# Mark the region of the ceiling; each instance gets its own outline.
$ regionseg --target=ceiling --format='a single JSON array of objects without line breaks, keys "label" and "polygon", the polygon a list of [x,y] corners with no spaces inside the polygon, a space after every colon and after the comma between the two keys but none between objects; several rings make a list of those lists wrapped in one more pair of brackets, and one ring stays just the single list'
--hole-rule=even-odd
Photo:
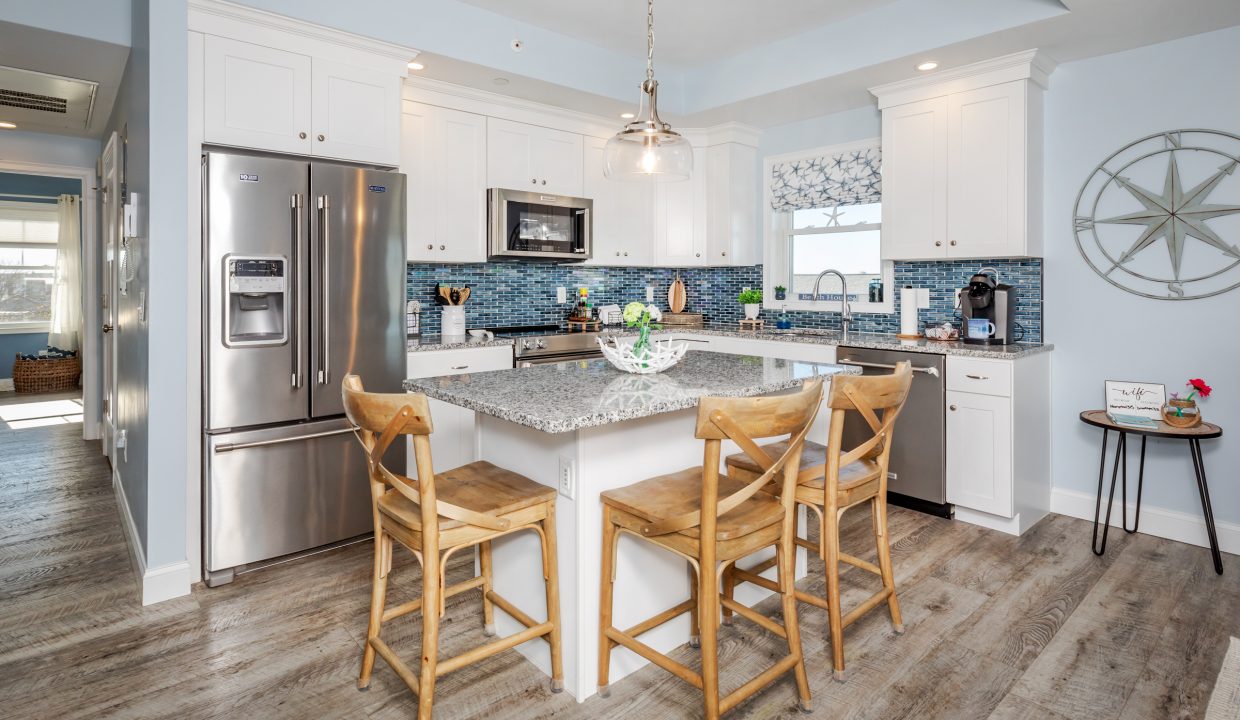
[{"label": "ceiling", "polygon": [[[68,113],[15,109],[0,105],[0,120],[16,121],[19,130],[98,138],[102,135],[110,116],[129,53],[128,47],[99,40],[0,21],[0,68],[13,68],[32,72],[16,73],[0,70],[0,91],[7,89],[68,100]],[[82,89],[93,84],[93,95]]]},{"label": "ceiling", "polygon": [[[701,126],[733,120],[766,127],[873,104],[866,88],[916,75],[918,62],[933,59],[944,69],[1037,47],[1059,63],[1125,50],[1240,24],[1240,3],[1236,0],[843,0],[661,0],[655,5],[656,65],[663,115],[685,126]],[[645,3],[640,0],[437,0],[435,7],[468,7],[477,49],[464,42],[440,46],[438,37],[403,36],[406,44],[425,49],[426,76],[606,116],[632,109],[645,65]],[[507,50],[508,39],[531,39],[519,54]],[[500,88],[493,83],[497,76],[509,81]],[[279,4],[280,0],[245,0],[249,2]]]},{"label": "ceiling", "polygon": [[[895,0],[777,0],[773,2],[755,2],[751,0],[661,0],[655,3],[656,60],[685,68],[708,64],[724,57],[801,33],[810,28],[828,25],[871,10]],[[641,0],[461,0],[466,3],[512,19],[528,23],[614,51],[641,56],[646,52],[646,3]]]}]

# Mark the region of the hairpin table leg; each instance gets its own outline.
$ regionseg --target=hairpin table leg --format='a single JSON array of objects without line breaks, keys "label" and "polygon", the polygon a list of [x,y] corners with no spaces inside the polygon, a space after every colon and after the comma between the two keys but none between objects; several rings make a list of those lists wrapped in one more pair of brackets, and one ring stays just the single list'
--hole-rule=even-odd
[{"label": "hairpin table leg", "polygon": [[1124,513],[1123,528],[1126,533],[1132,534],[1137,532],[1141,507],[1142,492],[1143,488],[1144,466],[1147,437],[1143,435],[1141,439],[1141,446],[1139,466],[1139,476],[1133,527],[1129,529],[1126,522],[1126,456],[1124,463],[1124,485],[1125,489],[1124,498]]},{"label": "hairpin table leg", "polygon": [[1222,560],[1217,538],[1215,523],[1208,491],[1207,480],[1199,440],[1194,438],[1189,440],[1190,452],[1192,456],[1197,484],[1202,504],[1204,520],[1206,524],[1214,567],[1217,574],[1223,574]]},{"label": "hairpin table leg", "polygon": [[[1119,438],[1116,444],[1116,451],[1105,517],[1102,523],[1101,543],[1099,543],[1098,532],[1104,479],[1105,475],[1107,439],[1108,430],[1104,428],[1104,433],[1100,465],[1098,489],[1094,521],[1092,547],[1094,553],[1099,556],[1103,555],[1105,551],[1116,486],[1122,462],[1124,471],[1123,484],[1124,488],[1122,500],[1126,502],[1126,433],[1119,431]],[[1124,523],[1126,526],[1126,506],[1124,510],[1125,516]]]}]

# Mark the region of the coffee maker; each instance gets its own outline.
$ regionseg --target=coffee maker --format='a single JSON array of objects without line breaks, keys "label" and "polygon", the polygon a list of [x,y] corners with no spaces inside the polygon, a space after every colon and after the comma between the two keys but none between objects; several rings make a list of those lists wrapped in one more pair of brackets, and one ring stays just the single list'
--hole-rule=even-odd
[{"label": "coffee maker", "polygon": [[[983,268],[970,277],[969,284],[958,292],[958,301],[962,319],[961,338],[966,344],[1005,345],[1014,342],[1016,289],[1009,285],[999,283],[997,270],[990,268]],[[988,324],[984,329],[987,334],[983,337],[971,337],[976,333],[970,333],[970,320],[985,320]]]}]

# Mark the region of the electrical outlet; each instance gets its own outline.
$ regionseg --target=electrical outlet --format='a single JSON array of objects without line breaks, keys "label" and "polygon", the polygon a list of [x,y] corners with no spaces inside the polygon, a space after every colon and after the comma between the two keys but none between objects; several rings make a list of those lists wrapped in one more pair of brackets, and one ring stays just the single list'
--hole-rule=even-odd
[{"label": "electrical outlet", "polygon": [[928,309],[930,306],[930,292],[929,288],[918,288],[916,292],[917,309]]},{"label": "electrical outlet", "polygon": [[565,287],[557,287],[556,295],[557,303],[562,304],[567,303],[567,292]]},{"label": "electrical outlet", "polygon": [[561,456],[559,460],[558,490],[561,495],[571,500],[575,498],[576,471],[575,462],[571,457]]},{"label": "electrical outlet", "polygon": [[651,286],[646,286],[645,290],[646,292],[646,302],[650,303],[654,301],[654,288]]}]

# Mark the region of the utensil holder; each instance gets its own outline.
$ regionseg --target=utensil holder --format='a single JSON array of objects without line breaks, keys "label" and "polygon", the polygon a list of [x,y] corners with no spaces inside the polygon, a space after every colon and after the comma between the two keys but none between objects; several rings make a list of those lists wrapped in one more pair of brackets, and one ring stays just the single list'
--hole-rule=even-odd
[{"label": "utensil holder", "polygon": [[441,306],[441,335],[446,336],[464,336],[466,332],[465,309],[463,306]]}]

